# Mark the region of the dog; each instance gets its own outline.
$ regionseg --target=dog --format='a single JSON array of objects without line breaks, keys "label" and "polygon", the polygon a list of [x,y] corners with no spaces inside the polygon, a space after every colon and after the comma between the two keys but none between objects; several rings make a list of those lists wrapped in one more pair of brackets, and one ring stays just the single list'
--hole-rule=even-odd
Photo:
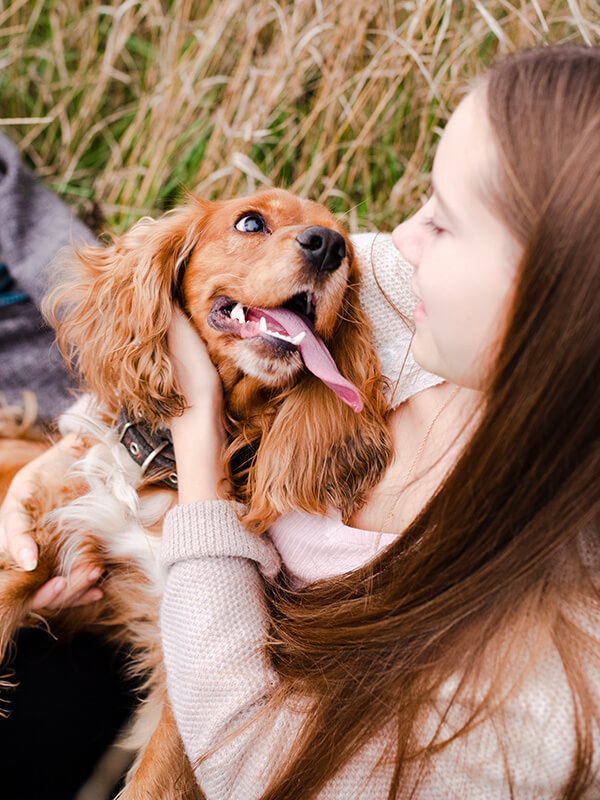
[{"label": "dog", "polygon": [[[0,565],[0,661],[18,627],[32,623],[26,601],[53,573],[67,573],[75,562],[98,561],[104,566],[103,599],[92,606],[44,612],[45,621],[58,633],[94,628],[132,653],[132,668],[140,674],[143,698],[126,745],[138,751],[122,796],[128,800],[202,797],[175,726],[167,699],[157,620],[162,579],[155,555],[163,516],[176,501],[176,469],[167,460],[153,478],[147,469],[169,452],[168,420],[185,409],[185,400],[177,386],[165,342],[174,307],[180,305],[204,340],[224,386],[225,405],[224,496],[240,503],[240,519],[251,531],[262,532],[280,515],[297,510],[323,515],[335,507],[348,519],[384,473],[392,454],[379,362],[371,342],[371,329],[359,302],[360,274],[347,233],[323,206],[275,189],[233,200],[212,203],[192,196],[186,205],[155,220],[144,218],[106,247],[87,246],[59,266],[55,287],[44,307],[67,361],[77,370],[94,402],[94,413],[80,418],[82,446],[79,458],[39,477],[37,489],[26,505],[40,553],[37,570],[23,573],[5,559]],[[18,464],[3,464],[0,450],[0,473],[13,474]]]}]

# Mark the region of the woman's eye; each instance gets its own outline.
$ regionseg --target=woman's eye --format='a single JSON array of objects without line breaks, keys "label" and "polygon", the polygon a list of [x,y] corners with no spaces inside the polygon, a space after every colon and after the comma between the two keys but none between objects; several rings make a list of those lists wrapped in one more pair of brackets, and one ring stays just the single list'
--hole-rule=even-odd
[{"label": "woman's eye", "polygon": [[235,229],[242,232],[254,233],[263,232],[266,230],[266,226],[265,222],[261,216],[253,213],[254,214],[247,214],[241,217],[235,224]]},{"label": "woman's eye", "polygon": [[433,218],[427,218],[423,220],[423,221],[426,226],[436,235],[440,235],[440,234],[444,233],[444,229],[437,225]]}]

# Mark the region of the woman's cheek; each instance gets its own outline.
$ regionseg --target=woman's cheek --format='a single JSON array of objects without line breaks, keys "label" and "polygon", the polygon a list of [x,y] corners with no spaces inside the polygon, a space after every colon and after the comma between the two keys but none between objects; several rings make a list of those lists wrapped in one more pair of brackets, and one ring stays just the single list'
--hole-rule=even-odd
[{"label": "woman's cheek", "polygon": [[471,372],[472,350],[477,339],[465,328],[469,327],[470,316],[468,310],[468,290],[462,284],[457,275],[453,275],[449,269],[439,269],[439,263],[423,274],[423,282],[419,285],[423,306],[414,310],[415,334],[413,348],[414,356],[423,367],[450,380],[455,381],[466,372]]},{"label": "woman's cheek", "polygon": [[416,275],[415,287],[422,302],[424,315],[429,320],[441,314],[445,315],[449,298],[449,293],[444,273],[440,268],[441,258],[437,259],[434,253],[428,254],[428,258]]}]

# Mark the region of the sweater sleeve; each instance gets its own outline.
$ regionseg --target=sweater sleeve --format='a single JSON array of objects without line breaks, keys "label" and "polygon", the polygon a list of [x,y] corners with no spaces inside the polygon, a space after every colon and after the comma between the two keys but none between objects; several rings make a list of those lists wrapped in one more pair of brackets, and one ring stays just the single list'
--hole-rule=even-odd
[{"label": "sweater sleeve", "polygon": [[[161,631],[169,697],[182,740],[206,800],[258,800],[275,775],[286,765],[310,708],[310,699],[295,696],[273,704],[280,680],[270,663],[265,650],[270,630],[262,576],[274,577],[280,569],[280,559],[270,539],[249,534],[239,522],[233,508],[223,501],[209,501],[174,507],[165,518],[162,545],[162,562],[168,570],[161,608]],[[388,768],[382,769],[381,759],[390,735],[384,735],[367,743],[362,751],[329,780],[319,793],[319,800],[353,800],[387,797],[391,775]]]},{"label": "sweater sleeve", "polygon": [[[169,696],[181,736],[200,785],[208,800],[246,800],[259,796],[272,772],[274,755],[285,741],[293,742],[298,729],[292,714],[280,711],[271,715],[266,707],[278,685],[278,679],[265,653],[269,625],[261,574],[272,578],[279,570],[279,556],[268,538],[251,535],[242,528],[233,509],[223,501],[208,501],[203,503],[177,506],[165,518],[161,558],[168,570],[161,610],[161,630]],[[198,763],[198,758],[207,752],[208,756]]]}]

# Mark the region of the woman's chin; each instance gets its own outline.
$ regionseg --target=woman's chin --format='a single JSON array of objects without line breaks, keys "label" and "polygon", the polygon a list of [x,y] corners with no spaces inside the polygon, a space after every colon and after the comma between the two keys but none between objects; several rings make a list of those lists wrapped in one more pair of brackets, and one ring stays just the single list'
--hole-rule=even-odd
[{"label": "woman's chin", "polygon": [[480,376],[472,374],[473,370],[459,369],[457,363],[450,364],[441,358],[438,350],[431,340],[426,339],[422,331],[417,330],[412,340],[411,349],[414,360],[421,368],[430,373],[438,376],[449,383],[479,392],[482,391],[483,380]]},{"label": "woman's chin", "polygon": [[418,329],[414,335],[411,346],[411,351],[415,361],[420,367],[429,372],[438,374],[439,366],[439,359],[434,358],[434,354],[431,352],[432,348],[424,340]]}]

